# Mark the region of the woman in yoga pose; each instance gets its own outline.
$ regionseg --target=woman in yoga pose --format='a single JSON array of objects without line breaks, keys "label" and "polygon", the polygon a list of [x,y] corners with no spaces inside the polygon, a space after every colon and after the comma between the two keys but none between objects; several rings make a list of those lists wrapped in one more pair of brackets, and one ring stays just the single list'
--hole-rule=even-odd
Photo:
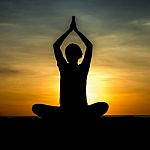
[{"label": "woman in yoga pose", "polygon": [[[33,112],[37,115],[41,117],[48,117],[55,113],[76,114],[83,114],[88,113],[96,115],[101,116],[107,112],[108,108],[108,104],[104,102],[98,102],[89,106],[87,102],[86,89],[87,76],[89,71],[92,55],[93,47],[92,43],[78,30],[76,24],[75,20],[75,16],[72,17],[72,23],[71,21],[70,27],[63,35],[59,37],[53,45],[54,51],[55,56],[60,73],[60,106],[51,106],[43,104],[34,104],[32,108]],[[68,45],[65,50],[66,59],[64,58],[60,48],[62,44],[65,39],[72,31],[76,32],[76,33],[81,39],[85,45],[86,47],[85,55],[81,64],[78,64],[78,60],[83,56],[82,52],[80,48],[77,44],[73,44],[73,43]]]}]

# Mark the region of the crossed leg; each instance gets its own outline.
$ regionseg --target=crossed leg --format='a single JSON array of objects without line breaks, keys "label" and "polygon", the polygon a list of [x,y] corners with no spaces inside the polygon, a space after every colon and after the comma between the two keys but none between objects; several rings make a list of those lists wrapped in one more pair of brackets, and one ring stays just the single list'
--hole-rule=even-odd
[{"label": "crossed leg", "polygon": [[91,105],[88,106],[88,113],[89,113],[96,116],[100,116],[104,115],[107,111],[109,107],[109,105],[107,103],[103,102],[99,102],[95,103]]},{"label": "crossed leg", "polygon": [[60,107],[47,105],[43,104],[34,104],[32,107],[32,109],[33,113],[34,113],[38,116],[44,118],[46,118],[60,113],[61,111]]},{"label": "crossed leg", "polygon": [[[32,108],[33,113],[34,113],[40,117],[45,118],[52,116],[50,117],[52,117],[59,114],[62,114],[63,111],[62,111],[61,107],[57,106],[53,106],[42,104],[34,104]],[[91,105],[88,105],[87,108],[87,112],[92,115],[96,116],[100,116],[104,115],[107,111],[109,107],[109,105],[107,103],[103,102],[98,102]],[[67,110],[67,114],[70,114],[71,112],[69,113]]]}]

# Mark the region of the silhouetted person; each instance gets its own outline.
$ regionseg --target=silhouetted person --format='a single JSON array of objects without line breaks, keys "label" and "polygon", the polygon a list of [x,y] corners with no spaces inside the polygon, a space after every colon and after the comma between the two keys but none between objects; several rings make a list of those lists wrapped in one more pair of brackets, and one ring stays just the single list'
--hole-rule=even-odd
[{"label": "silhouetted person", "polygon": [[[93,46],[91,42],[77,29],[75,21],[75,17],[73,15],[72,20],[70,27],[63,35],[59,37],[55,43],[53,45],[55,56],[57,61],[57,65],[59,69],[60,73],[60,107],[44,105],[45,104],[35,104],[32,109],[35,114],[42,117],[47,117],[54,113],[79,114],[89,113],[92,114],[101,116],[102,115],[107,112],[108,108],[108,104],[104,102],[100,102],[90,105],[89,106],[87,102],[86,89],[87,76],[89,71],[92,54]],[[74,30],[84,43],[86,47],[84,58],[81,64],[78,64],[78,60],[82,57],[82,52],[80,48],[77,44],[73,44],[73,43],[68,45],[65,50],[66,59],[64,58],[60,48],[65,38]]]}]

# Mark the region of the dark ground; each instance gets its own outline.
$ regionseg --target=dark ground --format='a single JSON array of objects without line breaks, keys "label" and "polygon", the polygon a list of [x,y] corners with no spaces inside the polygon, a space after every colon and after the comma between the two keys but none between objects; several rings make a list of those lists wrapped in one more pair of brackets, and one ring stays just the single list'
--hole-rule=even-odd
[{"label": "dark ground", "polygon": [[[67,118],[61,117],[56,119],[55,117],[50,119],[46,120],[36,117],[0,117],[0,138],[1,136],[0,142],[5,145],[5,147],[9,146],[12,147],[18,145],[18,143],[24,146],[34,145],[35,146],[41,145],[45,146],[46,145],[66,147],[69,143],[73,147],[78,145],[97,145],[100,147],[105,146],[105,148],[110,146],[113,148],[119,147],[121,145],[120,149],[126,148],[130,149],[128,145],[132,145],[134,149],[142,147],[142,149],[150,149],[150,116],[105,116],[98,119],[80,118]],[[75,149],[74,147],[70,149]]]}]

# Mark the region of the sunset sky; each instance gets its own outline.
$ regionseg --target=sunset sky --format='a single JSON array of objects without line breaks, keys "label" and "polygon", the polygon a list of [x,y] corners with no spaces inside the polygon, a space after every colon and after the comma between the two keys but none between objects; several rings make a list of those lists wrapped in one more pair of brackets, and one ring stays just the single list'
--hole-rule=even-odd
[{"label": "sunset sky", "polygon": [[[72,15],[76,15],[77,26],[80,31],[87,36],[89,40],[93,43],[93,54],[91,66],[87,82],[87,95],[89,104],[101,101],[107,102],[110,107],[106,115],[150,115],[150,0],[62,0],[0,0],[0,115],[34,115],[31,110],[33,104],[38,103],[42,103],[52,105],[59,105],[59,74],[54,55],[52,46],[56,39],[68,29]],[[67,44],[74,42],[80,45],[84,53],[85,46],[74,32],[66,40],[62,47],[63,52]]]}]

